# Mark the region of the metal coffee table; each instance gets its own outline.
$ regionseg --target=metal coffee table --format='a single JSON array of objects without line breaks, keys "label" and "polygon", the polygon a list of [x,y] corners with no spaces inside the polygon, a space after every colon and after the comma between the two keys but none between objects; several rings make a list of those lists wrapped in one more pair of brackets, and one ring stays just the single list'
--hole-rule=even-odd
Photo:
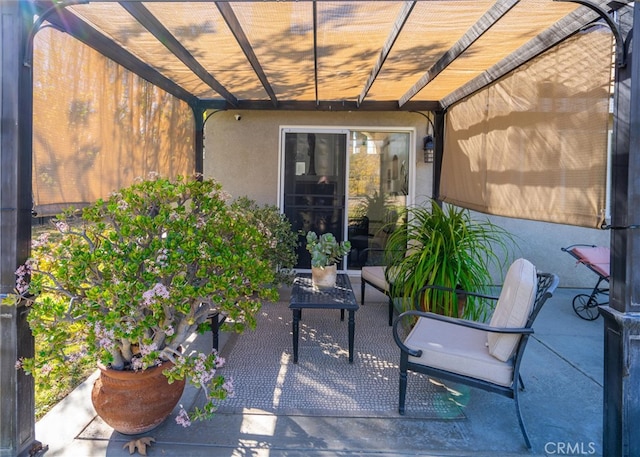
[{"label": "metal coffee table", "polygon": [[301,318],[302,309],[341,309],[341,320],[344,320],[344,314],[345,310],[349,312],[348,323],[349,364],[353,362],[353,355],[355,324],[355,311],[359,309],[348,275],[344,274],[337,274],[336,287],[319,289],[312,286],[311,274],[303,273],[296,276],[293,285],[289,307],[293,313],[293,341],[294,363],[298,362],[299,322]]}]

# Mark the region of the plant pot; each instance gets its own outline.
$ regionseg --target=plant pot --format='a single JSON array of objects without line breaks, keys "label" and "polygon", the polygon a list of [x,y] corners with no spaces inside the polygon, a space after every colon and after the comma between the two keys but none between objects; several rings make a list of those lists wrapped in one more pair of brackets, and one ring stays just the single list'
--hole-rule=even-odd
[{"label": "plant pot", "polygon": [[322,267],[312,267],[312,283],[315,287],[320,288],[330,288],[335,287],[337,275],[337,265],[333,264],[333,265]]},{"label": "plant pot", "polygon": [[467,303],[467,296],[466,294],[456,293],[457,297],[458,311],[458,317],[461,318],[463,317]]},{"label": "plant pot", "polygon": [[91,397],[96,412],[107,424],[120,433],[130,435],[144,433],[151,430],[161,424],[173,410],[182,395],[185,385],[185,380],[179,381],[169,384],[162,372],[174,365],[170,362],[166,362],[159,366],[136,372],[132,371],[118,371],[99,366],[101,372],[99,377],[94,384]]}]

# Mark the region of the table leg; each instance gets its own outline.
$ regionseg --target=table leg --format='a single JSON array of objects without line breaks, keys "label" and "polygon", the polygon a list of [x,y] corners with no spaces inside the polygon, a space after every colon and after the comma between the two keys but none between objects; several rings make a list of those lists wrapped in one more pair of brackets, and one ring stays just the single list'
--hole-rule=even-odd
[{"label": "table leg", "polygon": [[348,327],[349,335],[348,339],[349,349],[349,363],[353,362],[354,339],[355,327],[355,310],[349,310]]},{"label": "table leg", "polygon": [[301,309],[293,309],[293,320],[292,324],[293,330],[293,349],[294,357],[293,361],[296,365],[298,361],[298,351],[299,329],[299,323],[301,316]]},{"label": "table leg", "polygon": [[340,312],[341,312],[341,316],[340,320],[343,321],[344,321],[344,314],[345,310],[343,309],[341,309]]}]

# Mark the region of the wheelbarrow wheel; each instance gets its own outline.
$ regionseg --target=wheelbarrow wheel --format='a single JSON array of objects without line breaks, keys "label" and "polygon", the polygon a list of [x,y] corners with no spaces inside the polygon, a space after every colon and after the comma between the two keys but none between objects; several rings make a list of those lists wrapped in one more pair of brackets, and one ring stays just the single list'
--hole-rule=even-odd
[{"label": "wheelbarrow wheel", "polygon": [[592,295],[583,294],[579,294],[574,297],[573,302],[573,308],[576,314],[581,318],[589,321],[596,320],[599,316],[599,312],[598,303]]}]

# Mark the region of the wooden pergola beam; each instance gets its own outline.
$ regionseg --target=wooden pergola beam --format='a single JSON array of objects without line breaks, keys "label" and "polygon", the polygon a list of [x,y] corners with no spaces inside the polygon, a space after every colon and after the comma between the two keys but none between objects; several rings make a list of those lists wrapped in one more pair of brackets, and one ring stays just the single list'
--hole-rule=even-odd
[{"label": "wooden pergola beam", "polygon": [[503,16],[512,8],[517,4],[519,0],[502,0],[495,3],[476,23],[472,28],[453,45],[451,49],[442,56],[399,100],[399,105],[402,106],[410,100],[432,80],[445,69],[489,29]]},{"label": "wooden pergola beam", "polygon": [[74,15],[64,10],[59,10],[47,20],[57,28],[64,31],[75,38],[134,73],[174,96],[193,106],[197,104],[198,100],[194,95],[161,74],[153,68],[114,42]]},{"label": "wooden pergola beam", "polygon": [[245,33],[232,8],[228,3],[216,2],[218,8],[229,28],[233,34],[250,64],[261,82],[265,90],[269,96],[274,107],[278,107],[278,101],[275,93]]},{"label": "wooden pergola beam", "polygon": [[219,94],[231,105],[235,107],[238,101],[236,97],[232,94],[209,73],[193,56],[161,23],[158,19],[154,17],[146,7],[140,3],[121,2],[121,6],[127,11],[161,43],[181,61],[196,75],[205,83]]}]

